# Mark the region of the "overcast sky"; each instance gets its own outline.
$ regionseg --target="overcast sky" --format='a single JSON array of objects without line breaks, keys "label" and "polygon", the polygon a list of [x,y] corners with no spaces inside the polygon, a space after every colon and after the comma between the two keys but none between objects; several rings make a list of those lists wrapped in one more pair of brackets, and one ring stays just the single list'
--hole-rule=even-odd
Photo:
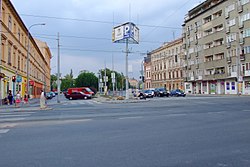
[{"label": "overcast sky", "polygon": [[188,11],[197,5],[202,0],[156,0],[152,1],[146,0],[130,0],[132,1],[118,0],[30,0],[20,1],[22,0],[11,0],[26,26],[27,27],[33,24],[40,23],[46,23],[46,26],[35,26],[30,29],[32,36],[46,42],[49,46],[52,53],[51,66],[53,75],[57,72],[57,34],[60,33],[60,42],[61,48],[60,50],[61,72],[63,76],[70,73],[71,68],[76,78],[81,70],[87,70],[96,73],[99,69],[104,68],[106,60],[106,67],[112,69],[112,54],[114,58],[114,70],[125,73],[125,44],[115,44],[111,42],[112,30],[113,27],[126,22],[130,21],[136,24],[140,30],[140,43],[137,45],[129,45],[130,51],[132,52],[129,56],[129,77],[134,77],[138,79],[140,74],[141,63],[146,52],[155,49],[160,46],[165,42],[171,41],[175,38],[181,37],[181,26]]}]

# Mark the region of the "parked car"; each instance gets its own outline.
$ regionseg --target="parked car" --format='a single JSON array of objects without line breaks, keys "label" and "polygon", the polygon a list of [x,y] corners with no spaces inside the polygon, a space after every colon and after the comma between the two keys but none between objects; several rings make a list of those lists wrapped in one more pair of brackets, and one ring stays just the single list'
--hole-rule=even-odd
[{"label": "parked car", "polygon": [[154,96],[154,91],[150,90],[145,90],[144,92],[147,98],[153,98]]},{"label": "parked car", "polygon": [[45,92],[45,96],[47,100],[48,98],[48,100],[53,98],[53,96],[49,93],[51,92]]},{"label": "parked car", "polygon": [[170,93],[169,92],[166,88],[162,87],[164,88],[156,88],[155,91],[156,96],[162,97],[167,96],[165,97],[169,97]]},{"label": "parked car", "polygon": [[49,92],[52,97],[55,97],[56,95],[53,91],[51,92]]},{"label": "parked car", "polygon": [[178,96],[176,97],[180,96],[185,97],[186,95],[187,94],[183,91],[179,89],[174,89],[176,90],[172,90],[170,93],[171,96]]},{"label": "parked car", "polygon": [[66,98],[70,100],[81,99],[91,99],[92,97],[92,95],[90,94],[86,94],[83,92],[73,92],[70,94],[67,93],[65,96]]}]

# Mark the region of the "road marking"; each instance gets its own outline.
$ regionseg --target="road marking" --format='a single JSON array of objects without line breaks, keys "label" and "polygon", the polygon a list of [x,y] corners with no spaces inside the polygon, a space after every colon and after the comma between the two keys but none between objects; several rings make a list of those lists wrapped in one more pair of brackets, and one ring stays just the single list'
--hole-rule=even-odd
[{"label": "road marking", "polygon": [[4,118],[0,120],[2,122],[6,122],[9,121],[7,122],[16,121],[20,121],[26,119],[24,118]]},{"label": "road marking", "polygon": [[17,117],[30,116],[30,114],[13,114],[11,115],[0,115],[0,118],[13,117]]},{"label": "road marking", "polygon": [[11,129],[0,129],[0,134],[2,134],[6,133]]},{"label": "road marking", "polygon": [[121,120],[126,119],[139,119],[144,117],[141,116],[136,116],[132,117],[123,117],[117,118]]},{"label": "road marking", "polygon": [[171,117],[180,116],[186,116],[188,114],[168,114],[166,115],[160,115],[163,116]]}]

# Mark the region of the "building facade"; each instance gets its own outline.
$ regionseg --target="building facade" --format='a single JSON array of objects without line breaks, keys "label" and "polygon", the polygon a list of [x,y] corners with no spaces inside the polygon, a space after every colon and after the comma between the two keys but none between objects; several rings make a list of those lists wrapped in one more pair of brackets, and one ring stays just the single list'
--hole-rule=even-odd
[{"label": "building facade", "polygon": [[[177,89],[183,89],[184,87],[184,72],[183,67],[185,63],[183,55],[184,55],[182,49],[182,38],[178,39],[164,44],[160,47],[154,50],[149,53],[151,60],[151,65],[150,70],[151,76],[150,75],[151,81],[151,87],[153,88],[164,87],[168,89],[168,90]],[[145,68],[149,69],[146,65],[145,63],[144,68]]]},{"label": "building facade", "polygon": [[185,50],[186,60],[186,75],[185,90],[190,93],[211,94],[250,94],[250,0],[207,0],[205,1],[189,11],[185,18],[183,26],[183,49]]},{"label": "building facade", "polygon": [[[30,89],[29,87],[30,96],[36,98],[40,96],[40,90],[44,89],[49,92],[50,84],[50,64],[51,54],[49,48],[46,43],[40,41],[36,41],[30,34],[30,38],[28,38],[28,30],[18,14],[10,0],[1,0],[1,22],[0,26],[1,32],[1,37],[0,66],[0,72],[1,76],[0,85],[0,98],[2,99],[6,97],[9,90],[11,90],[14,94],[18,91],[20,91],[22,97],[27,90],[27,70],[29,70],[29,81]],[[29,69],[27,69],[28,39],[30,44],[29,57]],[[11,81],[14,76],[16,80],[15,82]]]},{"label": "building facade", "polygon": [[146,55],[148,56],[144,58],[144,64],[143,62],[144,68],[144,89],[148,89],[152,88],[151,77],[151,55],[149,54]]}]

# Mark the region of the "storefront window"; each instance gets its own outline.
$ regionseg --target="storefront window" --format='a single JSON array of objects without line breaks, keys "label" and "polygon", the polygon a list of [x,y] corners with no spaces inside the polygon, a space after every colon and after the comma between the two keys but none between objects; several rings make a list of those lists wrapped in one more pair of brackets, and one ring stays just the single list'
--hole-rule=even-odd
[{"label": "storefront window", "polygon": [[226,82],[226,90],[230,90],[230,83],[228,82]]},{"label": "storefront window", "polygon": [[235,90],[235,82],[232,82],[232,90]]},{"label": "storefront window", "polygon": [[250,81],[245,81],[245,88],[249,90],[250,90]]}]

